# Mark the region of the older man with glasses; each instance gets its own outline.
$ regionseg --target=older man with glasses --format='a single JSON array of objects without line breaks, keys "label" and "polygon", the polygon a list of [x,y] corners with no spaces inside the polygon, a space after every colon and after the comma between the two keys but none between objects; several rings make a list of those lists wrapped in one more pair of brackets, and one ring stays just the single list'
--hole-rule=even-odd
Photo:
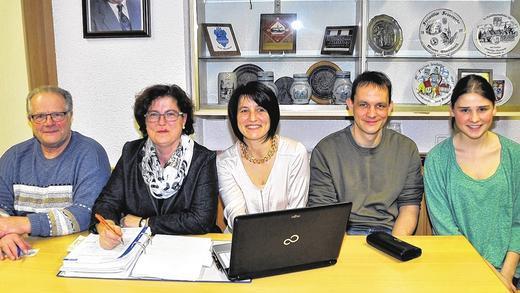
[{"label": "older man with glasses", "polygon": [[44,86],[32,90],[27,97],[26,104],[28,117],[34,137],[10,148],[0,159],[0,260],[7,258],[12,260],[19,259],[22,254],[28,252],[30,246],[24,239],[24,235],[39,236],[60,236],[88,229],[92,205],[110,175],[110,166],[106,152],[100,144],[90,138],[71,130],[73,107],[71,93],[58,87]]}]

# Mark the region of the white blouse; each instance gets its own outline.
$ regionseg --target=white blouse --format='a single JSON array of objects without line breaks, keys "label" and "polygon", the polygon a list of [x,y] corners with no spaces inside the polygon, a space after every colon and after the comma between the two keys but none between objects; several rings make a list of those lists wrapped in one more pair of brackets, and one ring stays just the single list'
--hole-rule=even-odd
[{"label": "white blouse", "polygon": [[254,185],[247,174],[240,157],[240,148],[239,141],[223,152],[217,155],[217,168],[220,194],[224,204],[224,215],[228,223],[229,228],[232,228],[234,218],[239,215],[256,213],[303,207],[307,205],[310,172],[308,154],[303,144],[294,140],[280,136],[275,161],[266,183],[261,189]]}]

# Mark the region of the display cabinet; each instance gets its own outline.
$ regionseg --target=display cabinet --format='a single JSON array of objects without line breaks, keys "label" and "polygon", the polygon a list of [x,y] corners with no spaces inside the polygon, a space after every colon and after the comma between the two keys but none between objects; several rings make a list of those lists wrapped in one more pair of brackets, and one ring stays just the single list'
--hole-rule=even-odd
[{"label": "display cabinet", "polygon": [[[276,1],[268,0],[189,0],[192,91],[197,116],[222,117],[226,115],[226,104],[218,104],[218,73],[231,72],[245,64],[253,64],[267,71],[273,71],[275,80],[284,76],[292,77],[296,73],[306,73],[313,64],[322,61],[332,62],[345,71],[350,71],[352,81],[361,72],[368,70],[384,71],[393,83],[394,117],[445,117],[449,115],[448,106],[429,106],[421,103],[414,94],[417,86],[414,81],[417,70],[429,62],[441,62],[457,72],[458,69],[491,70],[496,77],[507,76],[511,83],[507,85],[512,92],[511,98],[498,108],[497,116],[520,118],[520,45],[505,55],[490,58],[479,51],[473,41],[474,27],[486,16],[493,13],[512,15],[518,19],[520,15],[519,4],[512,0],[461,1],[389,0],[282,0],[277,8]],[[420,24],[423,18],[432,11],[441,8],[456,12],[464,22],[465,34],[460,49],[448,56],[428,52],[421,43]],[[275,13],[277,9],[282,13],[295,13],[300,24],[296,37],[296,53],[259,53],[260,37],[260,15]],[[399,25],[402,33],[400,48],[393,54],[377,52],[369,45],[374,32],[369,32],[370,20],[381,15],[391,16]],[[241,55],[229,56],[212,56],[207,46],[202,24],[208,23],[231,24]],[[326,26],[358,26],[353,55],[321,55],[324,34]],[[349,115],[344,105],[321,105],[313,101],[305,105],[281,105],[282,117],[345,117]]]}]

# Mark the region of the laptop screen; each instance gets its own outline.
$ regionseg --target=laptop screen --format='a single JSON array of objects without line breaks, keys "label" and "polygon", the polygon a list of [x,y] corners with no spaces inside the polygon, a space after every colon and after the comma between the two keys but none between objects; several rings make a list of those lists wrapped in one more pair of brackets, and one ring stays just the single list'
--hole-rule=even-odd
[{"label": "laptop screen", "polygon": [[283,272],[333,264],[335,263],[339,254],[351,208],[351,202],[330,205],[239,216],[235,218],[228,276],[232,278],[252,278],[261,276],[277,274]]}]

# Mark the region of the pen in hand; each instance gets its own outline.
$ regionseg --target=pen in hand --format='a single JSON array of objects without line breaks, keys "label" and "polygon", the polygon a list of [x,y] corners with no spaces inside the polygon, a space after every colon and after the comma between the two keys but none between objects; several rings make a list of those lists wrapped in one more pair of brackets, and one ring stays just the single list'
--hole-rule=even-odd
[{"label": "pen in hand", "polygon": [[98,214],[95,214],[95,218],[99,221],[99,223],[103,225],[112,232],[121,238],[121,244],[125,245],[124,244],[122,234],[122,233],[115,230],[104,218],[104,217]]}]

